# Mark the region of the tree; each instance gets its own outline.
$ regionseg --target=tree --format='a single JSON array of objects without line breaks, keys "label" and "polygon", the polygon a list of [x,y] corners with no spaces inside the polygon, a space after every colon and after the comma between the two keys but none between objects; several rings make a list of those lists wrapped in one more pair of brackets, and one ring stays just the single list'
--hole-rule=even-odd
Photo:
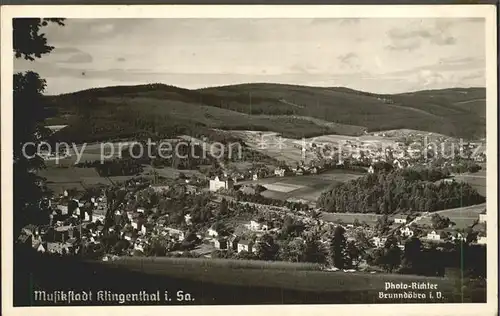
[{"label": "tree", "polygon": [[[34,155],[34,148],[29,148],[30,152],[23,153],[24,145],[31,142],[38,144],[42,135],[46,135],[46,129],[41,125],[46,115],[43,105],[42,94],[47,84],[37,73],[29,71],[24,73],[15,73],[13,79],[14,90],[13,97],[14,139],[13,143],[14,173],[14,230],[17,235],[19,228],[28,223],[42,223],[48,220],[48,214],[42,214],[38,207],[40,199],[46,194],[43,184],[43,179],[36,176],[35,171],[43,167],[43,160]],[[50,23],[56,23],[62,26],[64,19],[16,18],[13,22],[13,49],[15,58],[22,58],[32,61],[52,51],[54,47],[47,45],[47,40],[44,34],[39,31]]]},{"label": "tree", "polygon": [[308,262],[319,263],[321,264],[326,263],[327,259],[324,247],[320,242],[318,234],[311,234],[305,238],[303,257],[303,261]]},{"label": "tree", "polygon": [[279,249],[279,245],[275,243],[274,239],[271,235],[267,234],[266,234],[261,237],[261,238],[256,247],[257,249],[256,253],[257,257],[261,260],[272,261],[276,260],[278,255]]},{"label": "tree", "polygon": [[402,268],[406,270],[405,272],[415,273],[419,273],[421,268],[422,258],[421,260],[422,254],[422,244],[419,238],[415,237],[411,237],[411,238],[407,240],[405,244],[405,248],[403,253]]},{"label": "tree", "polygon": [[388,237],[384,247],[384,254],[381,262],[384,267],[387,271],[392,272],[395,268],[400,266],[401,262],[401,249],[399,248],[397,239],[393,236]]},{"label": "tree", "polygon": [[447,217],[443,217],[438,214],[433,214],[431,217],[431,219],[432,225],[434,229],[440,229],[447,228],[451,223],[450,219]]},{"label": "tree", "polygon": [[357,268],[361,262],[361,260],[363,253],[360,248],[357,247],[355,241],[351,241],[347,243],[347,250],[346,248],[347,256],[348,260],[347,265],[351,265]]},{"label": "tree", "polygon": [[226,199],[224,197],[221,201],[219,209],[219,214],[222,216],[226,215],[228,212],[228,203]]},{"label": "tree", "polygon": [[390,229],[391,222],[390,221],[387,215],[383,215],[382,217],[378,218],[376,223],[375,228],[379,233],[384,234]]},{"label": "tree", "polygon": [[334,266],[342,270],[346,265],[347,259],[347,255],[346,250],[347,242],[345,236],[344,237],[345,230],[342,226],[338,225],[335,229],[331,242],[329,251],[330,258],[333,265]]},{"label": "tree", "polygon": [[279,256],[280,260],[288,261],[293,262],[301,262],[305,251],[305,243],[299,239],[295,239],[291,241],[286,240],[280,242],[280,247]]}]

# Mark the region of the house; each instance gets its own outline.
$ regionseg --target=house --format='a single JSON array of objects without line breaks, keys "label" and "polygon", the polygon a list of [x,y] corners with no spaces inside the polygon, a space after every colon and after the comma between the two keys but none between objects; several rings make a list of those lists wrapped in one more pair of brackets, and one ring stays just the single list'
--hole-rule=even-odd
[{"label": "house", "polygon": [[397,159],[396,158],[393,162],[393,166],[394,166],[399,169],[402,169],[403,168],[403,164]]},{"label": "house", "polygon": [[[96,222],[98,221],[103,222],[105,219],[105,215],[101,214],[92,213],[91,221],[95,223]],[[117,211],[119,216],[119,217],[116,216],[116,212],[115,215],[115,222],[119,222],[121,218],[119,211]],[[87,217],[87,212],[86,214],[86,219]]]},{"label": "house", "polygon": [[134,250],[138,250],[139,251],[144,252],[144,248],[146,245],[146,244],[145,240],[139,239],[140,238],[136,239],[135,243],[134,244]]},{"label": "house", "polygon": [[452,241],[460,240],[465,241],[466,238],[465,237],[462,233],[458,232],[457,233],[451,234],[451,237]]},{"label": "house", "polygon": [[215,178],[210,180],[209,183],[209,190],[213,192],[215,192],[221,189],[231,190],[234,186],[234,180],[230,178],[225,179],[221,180],[217,175]]},{"label": "house", "polygon": [[483,211],[483,213],[479,214],[479,223],[486,223],[487,219],[487,216],[486,211]]},{"label": "house", "polygon": [[406,224],[407,222],[407,217],[405,216],[396,216],[394,219],[394,223],[399,224]]},{"label": "house", "polygon": [[54,231],[54,238],[55,240],[60,242],[64,242],[70,238],[71,238],[74,236],[74,232],[73,227],[69,225],[64,225],[66,226],[60,226],[55,228]]},{"label": "house", "polygon": [[166,227],[165,229],[168,233],[170,236],[175,237],[180,241],[184,240],[185,236],[185,233],[182,231],[177,229]]},{"label": "house", "polygon": [[223,238],[216,238],[212,241],[214,242],[214,247],[217,249],[223,250],[228,248],[228,243],[227,239]]},{"label": "house", "polygon": [[44,246],[44,243],[40,241],[36,241],[33,245],[33,249],[34,249],[38,252],[45,253],[46,251],[46,246]]},{"label": "house", "polygon": [[374,168],[372,164],[368,169],[368,173],[373,174],[374,172]]},{"label": "house", "polygon": [[150,224],[145,224],[141,226],[140,232],[144,235],[146,235],[150,230],[151,232],[152,226]]},{"label": "house", "polygon": [[237,248],[237,252],[239,253],[243,251],[250,252],[255,252],[256,250],[256,248],[254,246],[254,242],[249,240],[243,239],[239,241],[238,240]]},{"label": "house", "polygon": [[22,228],[22,232],[27,235],[36,235],[37,233],[37,227],[34,225],[32,224],[30,224]]},{"label": "house", "polygon": [[384,247],[385,243],[386,243],[387,239],[386,237],[380,237],[376,236],[372,238],[372,240],[375,246],[376,247],[381,248],[379,247]]},{"label": "house", "polygon": [[252,180],[255,181],[259,180],[257,179],[259,178],[257,173],[254,173],[252,176]]},{"label": "house", "polygon": [[298,167],[295,172],[295,175],[300,176],[304,175],[304,168],[300,167]]},{"label": "house", "polygon": [[426,239],[431,240],[437,240],[435,241],[441,240],[441,234],[436,233],[436,231],[431,231],[433,232],[428,233],[426,237]]},{"label": "house", "polygon": [[240,190],[243,194],[250,195],[255,195],[257,192],[256,188],[253,186],[247,185],[245,185],[241,187]]},{"label": "house", "polygon": [[59,204],[55,207],[58,208],[56,209],[60,211],[61,215],[64,215],[68,214],[68,206],[66,205]]},{"label": "house", "polygon": [[313,167],[310,169],[310,173],[313,174],[317,174],[319,171],[317,167]]},{"label": "house", "polygon": [[190,214],[186,214],[184,217],[186,225],[191,225],[192,223],[192,218]]},{"label": "house", "polygon": [[249,224],[247,226],[250,230],[257,231],[267,231],[268,229],[268,225],[263,223],[252,220],[251,220]]},{"label": "house", "polygon": [[277,168],[274,170],[274,174],[279,177],[284,177],[285,175],[286,170],[283,168],[279,168],[281,167]]},{"label": "house", "polygon": [[403,227],[405,228],[400,229],[400,232],[402,236],[408,237],[412,237],[414,235],[414,231],[412,230],[408,227]]},{"label": "house", "polygon": [[138,217],[133,219],[131,224],[134,229],[141,230],[143,225],[144,221],[142,218]]},{"label": "house", "polygon": [[218,232],[212,227],[210,227],[207,231],[208,236],[213,237],[218,237]]},{"label": "house", "polygon": [[166,191],[168,191],[170,187],[167,185],[151,185],[150,188],[151,188],[155,191],[154,192],[158,193]]},{"label": "house", "polygon": [[477,240],[477,244],[484,245],[488,244],[487,243],[487,241],[486,236],[478,236]]},{"label": "house", "polygon": [[48,244],[47,242],[47,247],[46,251],[50,253],[65,254],[69,253],[72,250],[73,246],[72,244],[55,242],[49,242]]},{"label": "house", "polygon": [[132,241],[132,236],[133,238],[132,234],[133,236],[132,232],[125,232],[123,236],[125,240],[130,241],[128,242]]},{"label": "house", "polygon": [[[198,187],[194,185],[189,184],[187,185],[186,186],[186,193],[191,194],[196,194],[198,191]],[[233,179],[232,179],[234,183],[237,182]]]}]

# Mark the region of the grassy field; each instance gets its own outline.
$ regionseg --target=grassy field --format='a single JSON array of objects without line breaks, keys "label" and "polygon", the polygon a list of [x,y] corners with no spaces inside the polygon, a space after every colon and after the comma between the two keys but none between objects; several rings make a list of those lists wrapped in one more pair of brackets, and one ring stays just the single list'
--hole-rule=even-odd
[{"label": "grassy field", "polygon": [[[444,278],[389,274],[329,272],[317,271],[317,266],[310,264],[277,263],[225,260],[161,258],[162,259],[140,258],[125,258],[111,262],[82,261],[77,258],[43,257],[39,254],[21,255],[17,254],[14,258],[14,306],[29,306],[34,303],[29,294],[34,290],[100,290],[104,289],[121,293],[136,293],[140,291],[168,291],[175,294],[179,290],[192,295],[195,301],[149,302],[145,304],[166,304],[170,305],[189,304],[203,305],[262,304],[341,304],[416,302],[462,302],[462,295],[458,281],[452,277]],[[384,290],[386,282],[400,283],[421,282],[429,282],[438,285],[438,290],[443,293],[444,299],[437,301],[431,299],[414,301],[401,299],[383,300],[378,299],[378,293]],[[463,302],[485,302],[485,285],[467,282],[463,294]],[[119,305],[119,302],[74,302],[70,305]],[[130,304],[141,305],[145,303],[125,302],[125,306]],[[35,302],[36,305],[44,305],[44,302]]]},{"label": "grassy field", "polygon": [[[106,178],[100,176],[94,168],[79,168],[71,166],[67,167],[48,166],[48,167],[39,171],[38,174],[47,179],[46,186],[56,194],[61,194],[64,190],[76,188],[79,191],[83,191],[89,187],[99,185],[111,185],[126,181],[137,176],[114,176]],[[146,168],[140,176],[143,177],[153,179],[154,175],[148,174],[149,169]]]},{"label": "grassy field", "polygon": [[[144,272],[150,274],[158,274],[199,280],[203,282],[214,282],[226,284],[239,284],[247,286],[265,286],[323,292],[334,291],[347,291],[355,289],[362,290],[383,290],[385,282],[407,282],[421,280],[439,283],[445,289],[451,285],[446,279],[429,277],[427,278],[403,275],[359,273],[329,272],[318,271],[320,266],[314,264],[306,263],[274,262],[227,260],[172,258],[125,258],[105,264],[117,266],[124,266],[131,270]],[[290,272],[294,275],[290,280]]]},{"label": "grassy field", "polygon": [[327,213],[323,212],[321,215],[321,219],[325,221],[332,222],[336,222],[341,221],[347,224],[352,224],[357,219],[361,223],[365,222],[367,224],[371,226],[375,225],[377,221],[382,215],[374,214],[352,213]]},{"label": "grassy field", "polygon": [[[464,228],[470,226],[479,218],[479,214],[483,212],[486,208],[486,203],[476,205],[460,208],[449,209],[436,212],[438,215],[450,218],[450,220],[456,224],[455,228]],[[431,214],[422,218],[416,222],[416,224],[423,225],[427,225],[431,226]]]},{"label": "grassy field", "polygon": [[351,181],[363,175],[362,174],[349,172],[339,170],[335,170],[315,175],[294,176],[265,178],[254,181],[246,181],[241,183],[252,183],[259,184],[268,189],[260,194],[266,197],[285,200],[288,199],[303,199],[308,201],[315,202],[322,192],[335,183]]},{"label": "grassy field", "polygon": [[463,174],[455,175],[455,177],[454,177],[457,181],[461,181],[466,182],[468,183],[478,191],[481,195],[485,196],[487,195],[486,176],[486,170],[482,170],[477,173],[469,174]]}]

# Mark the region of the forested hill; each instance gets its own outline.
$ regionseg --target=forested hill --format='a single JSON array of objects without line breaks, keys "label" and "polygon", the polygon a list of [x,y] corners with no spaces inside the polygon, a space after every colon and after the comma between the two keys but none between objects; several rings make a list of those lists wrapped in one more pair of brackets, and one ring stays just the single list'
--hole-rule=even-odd
[{"label": "forested hill", "polygon": [[391,95],[381,95],[337,87],[327,88],[277,84],[255,83],[191,90],[160,84],[98,88],[63,95],[46,97],[48,107],[54,112],[48,124],[69,124],[69,128],[64,129],[65,138],[79,137],[89,140],[134,137],[142,135],[168,135],[214,128],[276,131],[288,137],[298,138],[326,134],[360,135],[364,132],[404,128],[438,133],[451,136],[472,139],[485,137],[485,119],[486,105],[484,88],[463,88],[424,91]]}]

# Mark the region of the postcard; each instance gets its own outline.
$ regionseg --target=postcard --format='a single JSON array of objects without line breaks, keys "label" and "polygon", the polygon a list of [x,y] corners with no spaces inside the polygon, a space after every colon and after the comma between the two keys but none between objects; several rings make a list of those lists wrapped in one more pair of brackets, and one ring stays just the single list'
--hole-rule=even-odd
[{"label": "postcard", "polygon": [[362,6],[306,5],[299,6],[159,5],[151,6],[3,6],[2,11],[2,289],[5,315],[129,314],[134,315],[166,313],[326,315],[331,313],[421,315],[495,315],[497,306],[497,62],[496,7],[488,5],[412,6]]}]

